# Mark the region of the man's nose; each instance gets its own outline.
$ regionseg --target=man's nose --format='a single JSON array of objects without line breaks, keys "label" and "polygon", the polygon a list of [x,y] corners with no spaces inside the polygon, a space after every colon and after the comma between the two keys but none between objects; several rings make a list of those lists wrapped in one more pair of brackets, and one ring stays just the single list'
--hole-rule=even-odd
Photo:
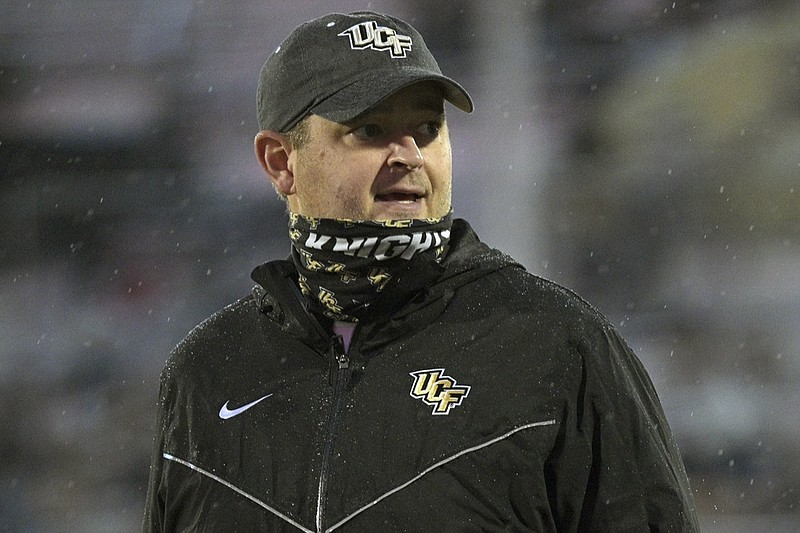
[{"label": "man's nose", "polygon": [[389,167],[401,166],[413,170],[422,167],[424,160],[418,145],[413,135],[405,134],[394,139],[390,142],[391,152],[388,161]]}]

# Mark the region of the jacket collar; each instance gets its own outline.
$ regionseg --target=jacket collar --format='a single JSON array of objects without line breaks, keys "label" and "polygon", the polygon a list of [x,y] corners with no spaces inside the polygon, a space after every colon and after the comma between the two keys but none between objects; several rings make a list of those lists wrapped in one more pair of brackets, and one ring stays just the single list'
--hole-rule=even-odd
[{"label": "jacket collar", "polygon": [[[458,289],[474,280],[506,267],[523,268],[508,255],[490,248],[480,240],[468,223],[461,219],[455,219],[453,223],[449,252],[442,263],[444,270],[440,279],[408,301],[398,302],[392,311],[376,315],[374,319],[362,321],[359,326],[360,350],[367,352],[374,350],[411,331],[415,331],[432,322],[443,312]],[[325,324],[306,310],[297,285],[297,273],[291,260],[278,260],[263,264],[253,271],[252,278],[257,284],[253,290],[253,295],[264,315],[277,324],[286,332],[319,351],[324,351],[330,342],[331,336],[329,324]]]}]

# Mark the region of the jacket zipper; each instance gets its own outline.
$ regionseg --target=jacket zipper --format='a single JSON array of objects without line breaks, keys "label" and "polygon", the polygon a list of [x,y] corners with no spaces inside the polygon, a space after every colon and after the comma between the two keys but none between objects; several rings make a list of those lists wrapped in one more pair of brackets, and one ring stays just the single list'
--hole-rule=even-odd
[{"label": "jacket zipper", "polygon": [[332,405],[328,425],[328,429],[323,452],[319,481],[316,520],[317,531],[322,533],[325,516],[325,507],[327,498],[328,478],[333,455],[333,450],[339,422],[344,394],[350,378],[350,362],[348,356],[344,351],[341,337],[335,336],[332,341],[330,349],[335,359],[337,367],[333,376],[333,385],[334,389]]}]

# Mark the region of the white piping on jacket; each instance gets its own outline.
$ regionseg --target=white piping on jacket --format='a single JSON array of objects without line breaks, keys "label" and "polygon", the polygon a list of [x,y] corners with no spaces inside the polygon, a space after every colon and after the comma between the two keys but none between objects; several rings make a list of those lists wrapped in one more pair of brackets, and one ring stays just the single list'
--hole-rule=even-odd
[{"label": "white piping on jacket", "polygon": [[557,421],[554,419],[531,423],[515,428],[504,434],[488,441],[463,450],[430,466],[406,482],[385,493],[370,503],[362,507],[329,528],[328,532],[332,531],[362,512],[375,505],[384,499],[401,490],[407,487],[428,473],[462,456],[489,446],[507,438],[520,431],[534,427],[554,425]]},{"label": "white piping on jacket", "polygon": [[[513,429],[504,434],[485,442],[463,450],[453,455],[435,463],[405,482],[358,509],[326,530],[326,532],[331,532],[364,511],[372,507],[392,495],[409,486],[430,472],[464,455],[487,447],[507,438],[520,431],[531,428],[553,425],[557,422],[555,418],[523,425]],[[245,497],[299,529],[307,533],[315,533],[262,501],[221,478],[191,463],[167,453],[162,453],[164,458],[181,464],[220,483]]]},{"label": "white piping on jacket", "polygon": [[220,483],[229,488],[291,524],[303,531],[307,533],[316,533],[312,530],[308,529],[277,510],[271,507],[262,501],[212,473],[184,460],[167,453],[162,453],[163,457],[168,460],[174,461],[200,473]]}]

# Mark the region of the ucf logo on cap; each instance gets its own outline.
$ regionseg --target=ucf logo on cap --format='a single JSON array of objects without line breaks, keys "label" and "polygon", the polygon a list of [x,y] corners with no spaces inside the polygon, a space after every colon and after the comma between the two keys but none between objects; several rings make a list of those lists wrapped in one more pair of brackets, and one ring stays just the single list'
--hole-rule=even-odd
[{"label": "ucf logo on cap", "polygon": [[378,26],[377,21],[367,21],[353,26],[338,34],[338,36],[349,37],[352,49],[357,50],[370,49],[380,51],[384,51],[388,50],[393,58],[405,58],[407,52],[412,48],[412,41],[411,37],[399,34],[391,28],[383,26]]}]

